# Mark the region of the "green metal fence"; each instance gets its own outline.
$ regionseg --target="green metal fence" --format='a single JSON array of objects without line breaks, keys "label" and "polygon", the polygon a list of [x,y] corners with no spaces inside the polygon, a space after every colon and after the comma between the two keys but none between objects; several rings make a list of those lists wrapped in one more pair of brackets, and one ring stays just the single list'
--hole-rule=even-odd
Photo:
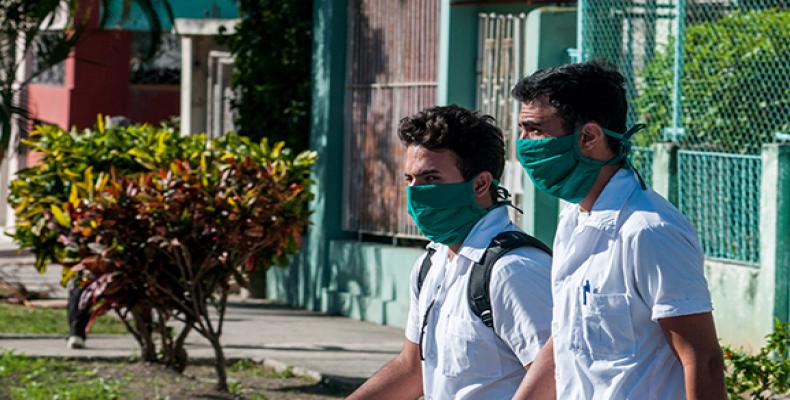
[{"label": "green metal fence", "polygon": [[[707,256],[755,264],[759,264],[758,217],[760,170],[758,155],[763,144],[788,139],[790,134],[790,0],[580,0],[578,53],[581,60],[604,59],[624,73],[630,104],[628,116],[629,124],[644,122],[648,128],[635,137],[635,146],[643,148],[660,141],[674,141],[681,146],[678,174],[678,206],[695,225],[703,241]],[[647,153],[636,153],[635,162]]]},{"label": "green metal fence", "polygon": [[632,164],[647,185],[652,185],[653,148],[634,146],[630,155],[630,160]]},{"label": "green metal fence", "polygon": [[759,217],[761,156],[681,150],[678,153],[678,207],[697,228],[703,249],[708,257],[738,261],[755,265],[759,263]]}]

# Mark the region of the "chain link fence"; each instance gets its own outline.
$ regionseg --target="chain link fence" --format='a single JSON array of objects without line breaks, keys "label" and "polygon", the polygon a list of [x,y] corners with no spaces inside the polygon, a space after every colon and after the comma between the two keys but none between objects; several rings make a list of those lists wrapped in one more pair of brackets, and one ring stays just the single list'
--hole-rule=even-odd
[{"label": "chain link fence", "polygon": [[790,0],[589,0],[579,2],[581,15],[579,53],[584,60],[604,59],[619,69],[626,78],[630,107],[628,115],[629,124],[644,122],[648,128],[635,137],[634,165],[645,175],[653,155],[647,148],[658,141],[674,141],[681,146],[678,156],[678,206],[699,230],[706,256],[759,265],[758,217],[761,175],[759,157],[762,144],[790,139]]}]

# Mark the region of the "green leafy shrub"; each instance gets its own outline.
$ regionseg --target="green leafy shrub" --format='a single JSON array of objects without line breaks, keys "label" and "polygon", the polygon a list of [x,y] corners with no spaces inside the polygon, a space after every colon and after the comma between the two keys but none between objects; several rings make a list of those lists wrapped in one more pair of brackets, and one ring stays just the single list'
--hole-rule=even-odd
[{"label": "green leafy shrub", "polygon": [[[112,309],[118,313],[140,345],[144,360],[162,362],[182,372],[187,357],[183,347],[187,334],[194,329],[214,346],[219,389],[227,390],[224,356],[220,343],[226,302],[231,279],[245,285],[245,274],[276,264],[283,264],[298,249],[302,232],[308,221],[310,170],[316,156],[310,151],[293,156],[282,142],[270,147],[266,139],[258,143],[232,133],[211,141],[202,136],[178,137],[172,130],[134,127],[115,132],[125,144],[112,156],[122,160],[132,152],[128,165],[120,164],[124,174],[110,162],[105,171],[94,173],[93,165],[84,165],[82,177],[61,173],[63,154],[59,147],[48,148],[38,168],[44,172],[56,169],[55,180],[61,192],[38,197],[32,188],[48,187],[41,182],[34,186],[27,182],[17,184],[18,199],[28,199],[26,206],[40,208],[41,233],[56,239],[54,243],[42,242],[46,256],[64,265],[65,276],[78,275],[86,289],[85,300],[96,304],[92,319]],[[70,133],[66,142],[90,143],[89,149],[94,149],[94,141],[108,132],[99,126],[95,135]],[[23,238],[36,245],[39,235],[28,231]],[[158,351],[153,339],[154,332],[162,338]],[[153,144],[149,150],[126,142]],[[173,318],[184,323],[175,327],[168,324]],[[36,174],[30,173],[19,179],[35,180]],[[48,131],[43,137],[59,136],[55,131]],[[73,145],[69,154],[77,153],[79,145]],[[62,180],[61,176],[72,177],[71,181]]]},{"label": "green leafy shrub", "polygon": [[64,247],[58,243],[58,232],[47,225],[52,216],[62,217],[62,203],[78,204],[80,199],[77,195],[80,191],[87,193],[90,201],[95,190],[95,181],[104,182],[108,179],[111,166],[120,177],[168,167],[175,159],[185,158],[196,164],[205,146],[205,139],[199,136],[183,137],[171,128],[146,125],[106,128],[100,118],[96,130],[81,132],[64,130],[54,126],[37,126],[23,143],[42,156],[39,164],[19,171],[16,179],[11,182],[9,202],[16,210],[16,223],[12,236],[21,248],[29,249],[36,257],[36,267],[42,272],[50,262],[61,263],[64,256]]},{"label": "green leafy shrub", "polygon": [[[683,110],[681,123],[685,130],[683,141],[688,146],[709,150],[742,153],[759,153],[762,143],[773,142],[775,133],[790,131],[790,59],[790,29],[776,28],[790,26],[790,10],[766,9],[755,11],[735,11],[714,22],[699,23],[688,26],[684,38],[684,57],[682,89]],[[649,128],[635,139],[638,145],[648,145],[661,139],[661,130],[671,124],[674,43],[670,43],[663,51],[658,52],[653,60],[642,69],[638,96],[633,103],[634,108]]]},{"label": "green leafy shrub", "polygon": [[755,356],[726,346],[723,347],[725,363],[727,367],[727,374],[725,378],[730,398],[735,399],[749,398],[759,400],[777,399],[790,394],[790,341],[790,323],[782,323],[778,319],[775,323],[774,332],[767,336],[767,344]]}]

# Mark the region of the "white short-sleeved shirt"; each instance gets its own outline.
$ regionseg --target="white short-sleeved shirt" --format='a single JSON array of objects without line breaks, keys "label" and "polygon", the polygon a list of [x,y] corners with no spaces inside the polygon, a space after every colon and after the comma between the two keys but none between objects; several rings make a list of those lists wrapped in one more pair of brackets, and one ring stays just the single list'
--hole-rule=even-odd
[{"label": "white short-sleeved shirt", "polygon": [[555,239],[552,272],[552,288],[555,307],[552,326],[556,367],[557,399],[594,399],[607,400],[630,399],[685,399],[685,391],[682,367],[670,347],[657,321],[662,318],[709,312],[712,306],[703,268],[704,257],[694,230],[682,214],[667,201],[650,189],[643,190],[633,170],[622,169],[613,176],[589,212],[581,212],[576,204],[569,204],[563,209]]},{"label": "white short-sleeved shirt", "polygon": [[509,399],[514,394],[524,375],[524,366],[530,364],[550,334],[551,315],[550,256],[536,248],[517,248],[503,255],[494,265],[490,285],[490,294],[494,329],[487,327],[480,318],[473,314],[468,303],[467,292],[471,264],[480,261],[492,239],[501,232],[520,229],[509,220],[505,206],[492,210],[475,225],[452,262],[448,261],[448,246],[431,242],[428,246],[436,250],[432,257],[432,264],[418,297],[416,281],[424,256],[420,257],[412,267],[410,308],[405,338],[421,346],[423,357],[422,368],[425,399]]}]

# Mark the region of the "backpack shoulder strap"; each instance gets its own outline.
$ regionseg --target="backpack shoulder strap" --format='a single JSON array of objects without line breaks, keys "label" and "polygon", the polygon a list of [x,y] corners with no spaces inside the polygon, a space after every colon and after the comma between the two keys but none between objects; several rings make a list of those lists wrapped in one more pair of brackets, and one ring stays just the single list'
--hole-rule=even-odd
[{"label": "backpack shoulder strap", "polygon": [[417,279],[417,293],[419,294],[420,292],[426,277],[432,265],[431,258],[435,252],[435,248],[428,248],[424,259],[421,265]]},{"label": "backpack shoulder strap", "polygon": [[470,275],[468,289],[468,299],[472,312],[480,318],[486,326],[493,327],[493,318],[490,301],[490,283],[493,266],[500,257],[509,251],[521,247],[535,247],[552,256],[551,249],[539,240],[525,233],[517,231],[507,231],[499,234],[493,239],[486,250],[480,263],[473,263]]}]

